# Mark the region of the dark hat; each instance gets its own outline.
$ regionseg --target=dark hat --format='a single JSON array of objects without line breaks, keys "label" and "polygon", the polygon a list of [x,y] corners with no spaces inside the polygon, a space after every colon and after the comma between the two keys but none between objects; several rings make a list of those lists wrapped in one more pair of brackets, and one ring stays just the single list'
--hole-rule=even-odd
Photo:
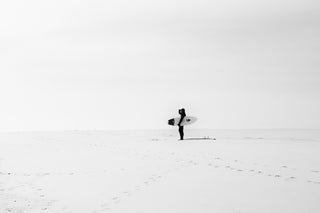
[{"label": "dark hat", "polygon": [[182,108],[180,109],[179,110],[179,114],[181,111],[181,113],[186,111],[184,110],[186,109]]}]

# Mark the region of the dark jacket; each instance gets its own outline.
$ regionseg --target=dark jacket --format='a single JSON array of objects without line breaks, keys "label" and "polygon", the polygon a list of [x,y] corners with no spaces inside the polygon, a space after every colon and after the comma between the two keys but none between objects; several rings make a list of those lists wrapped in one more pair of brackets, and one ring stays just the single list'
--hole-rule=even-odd
[{"label": "dark jacket", "polygon": [[184,117],[186,117],[185,109],[183,108],[181,109],[179,109],[179,113],[181,117],[179,122],[178,125],[179,126],[180,126],[182,121],[183,121]]}]

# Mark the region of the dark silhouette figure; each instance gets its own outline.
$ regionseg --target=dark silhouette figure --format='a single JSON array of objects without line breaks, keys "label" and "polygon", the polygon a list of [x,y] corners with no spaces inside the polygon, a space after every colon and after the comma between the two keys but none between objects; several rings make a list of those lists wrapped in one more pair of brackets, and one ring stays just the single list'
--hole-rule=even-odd
[{"label": "dark silhouette figure", "polygon": [[181,126],[181,123],[186,115],[185,110],[184,108],[180,109],[179,109],[178,113],[179,113],[181,117],[180,116],[180,120],[178,124],[179,128],[180,140],[183,140],[184,138],[184,128],[185,127]]}]

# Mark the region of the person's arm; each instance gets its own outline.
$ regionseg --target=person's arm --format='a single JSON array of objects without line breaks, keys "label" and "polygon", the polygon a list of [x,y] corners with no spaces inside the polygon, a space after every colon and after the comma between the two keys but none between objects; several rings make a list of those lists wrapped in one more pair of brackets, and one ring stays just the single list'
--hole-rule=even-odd
[{"label": "person's arm", "polygon": [[184,115],[182,115],[178,124],[178,126],[180,126],[182,122],[184,117],[186,116]]}]

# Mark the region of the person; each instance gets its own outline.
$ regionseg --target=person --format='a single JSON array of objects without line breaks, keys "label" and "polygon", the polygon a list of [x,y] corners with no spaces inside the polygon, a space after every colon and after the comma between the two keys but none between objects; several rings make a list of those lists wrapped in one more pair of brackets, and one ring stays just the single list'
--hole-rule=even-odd
[{"label": "person", "polygon": [[180,108],[178,112],[180,115],[180,120],[178,124],[179,128],[180,140],[183,140],[184,138],[184,128],[185,127],[181,126],[182,120],[183,122],[184,117],[186,117],[185,109],[183,107],[181,110]]}]

